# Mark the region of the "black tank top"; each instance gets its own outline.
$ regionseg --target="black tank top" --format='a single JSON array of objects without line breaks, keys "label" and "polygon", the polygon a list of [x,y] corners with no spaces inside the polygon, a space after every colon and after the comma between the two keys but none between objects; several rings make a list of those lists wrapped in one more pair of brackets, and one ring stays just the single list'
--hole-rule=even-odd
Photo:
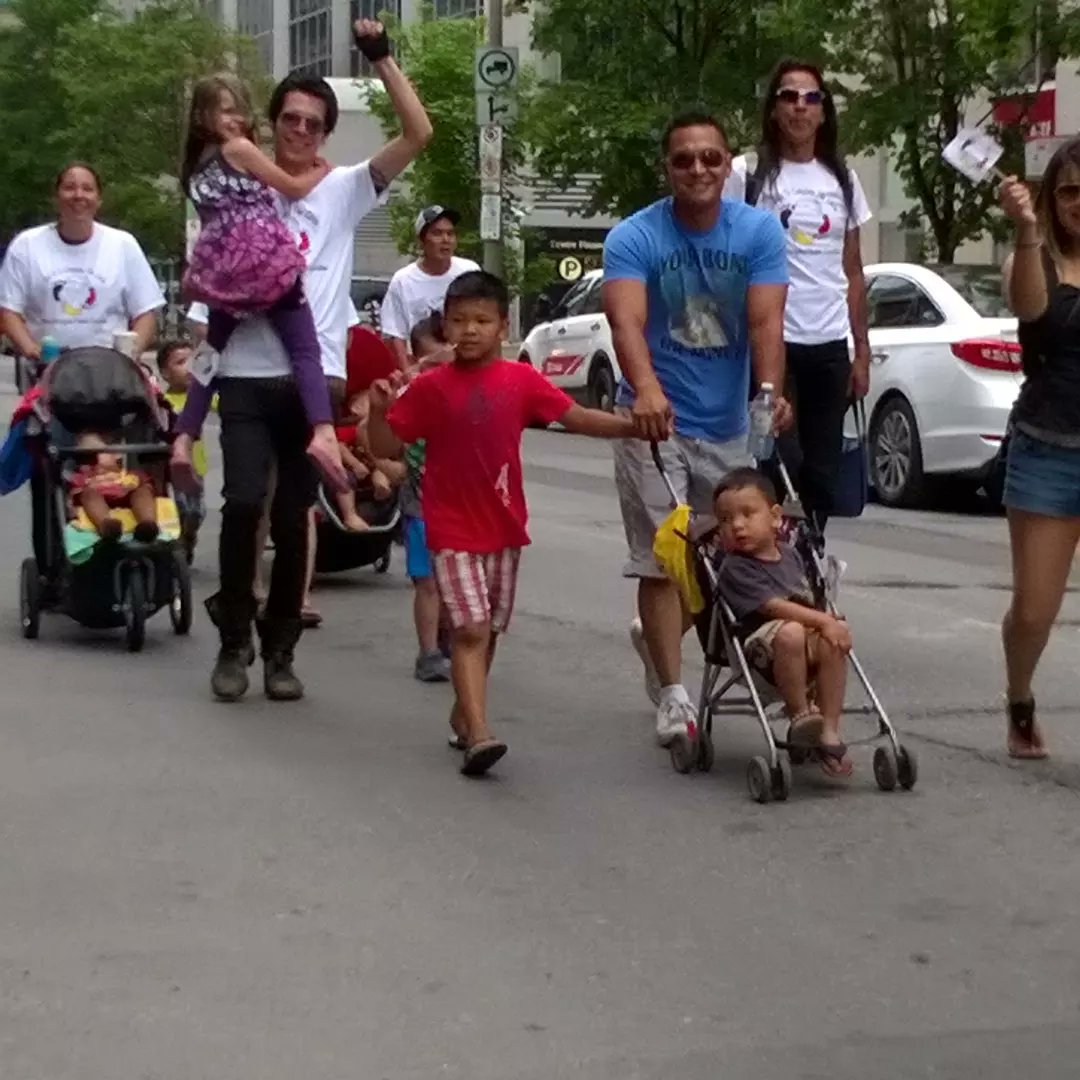
[{"label": "black tank top", "polygon": [[1025,381],[1021,389],[1014,415],[1017,426],[1037,438],[1060,445],[1080,446],[1080,288],[1059,282],[1051,260],[1046,256],[1049,306],[1040,318],[1031,322],[1020,321],[1018,335],[1022,350]]}]

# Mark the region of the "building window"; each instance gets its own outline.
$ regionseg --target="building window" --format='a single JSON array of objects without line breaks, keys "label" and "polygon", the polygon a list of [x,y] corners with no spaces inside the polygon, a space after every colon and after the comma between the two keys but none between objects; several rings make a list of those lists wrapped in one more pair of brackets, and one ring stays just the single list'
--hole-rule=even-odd
[{"label": "building window", "polygon": [[[351,0],[350,9],[350,27],[359,19],[376,19],[381,20],[387,15],[401,22],[401,0]],[[352,77],[370,77],[373,73],[372,68],[355,47],[351,51],[350,65]]]},{"label": "building window", "polygon": [[269,74],[273,72],[274,54],[273,31],[273,0],[238,0],[236,14],[238,31],[251,37],[254,42],[265,72]]},{"label": "building window", "polygon": [[478,17],[482,15],[484,10],[483,0],[435,0],[435,13],[437,17]]},{"label": "building window", "polygon": [[290,0],[289,43],[290,57],[289,70],[322,77],[330,76],[332,72],[332,0]]}]

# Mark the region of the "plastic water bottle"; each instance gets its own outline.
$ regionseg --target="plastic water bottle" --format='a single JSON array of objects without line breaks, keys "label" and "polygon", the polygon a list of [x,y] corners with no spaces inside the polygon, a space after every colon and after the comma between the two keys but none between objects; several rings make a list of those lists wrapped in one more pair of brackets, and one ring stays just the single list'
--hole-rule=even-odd
[{"label": "plastic water bottle", "polygon": [[751,403],[749,411],[749,420],[750,426],[747,449],[750,456],[760,463],[772,458],[774,444],[774,388],[772,383],[762,383],[759,391]]},{"label": "plastic water bottle", "polygon": [[42,339],[40,346],[40,357],[42,364],[46,365],[52,362],[58,358],[60,354],[60,345],[54,338],[47,336]]}]

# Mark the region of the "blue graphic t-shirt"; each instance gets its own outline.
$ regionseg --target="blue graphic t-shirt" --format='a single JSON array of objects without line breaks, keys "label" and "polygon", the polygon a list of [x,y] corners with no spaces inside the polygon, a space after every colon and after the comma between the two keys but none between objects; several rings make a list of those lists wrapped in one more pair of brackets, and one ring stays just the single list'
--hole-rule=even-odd
[{"label": "blue graphic t-shirt", "polygon": [[[736,438],[747,432],[750,362],[746,294],[750,285],[787,284],[786,240],[777,217],[744,203],[724,200],[717,223],[709,232],[695,233],[681,226],[675,218],[671,199],[666,197],[623,221],[608,234],[604,250],[604,280],[632,279],[645,283],[648,293],[647,339],[656,375],[675,412],[675,429],[680,435],[720,442]],[[635,395],[624,377],[617,398],[619,405],[631,405]]]}]

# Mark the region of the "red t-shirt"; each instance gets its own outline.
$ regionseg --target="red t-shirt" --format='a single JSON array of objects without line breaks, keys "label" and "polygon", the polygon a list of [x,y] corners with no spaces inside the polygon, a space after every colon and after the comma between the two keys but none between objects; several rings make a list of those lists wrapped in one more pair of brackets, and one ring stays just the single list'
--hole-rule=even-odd
[{"label": "red t-shirt", "polygon": [[551,423],[563,417],[574,402],[526,363],[497,360],[476,369],[448,363],[416,377],[393,404],[386,417],[393,432],[406,444],[426,440],[426,466],[422,484],[423,513],[430,550],[487,553],[526,546],[529,542],[520,450],[522,433],[531,423]]}]

